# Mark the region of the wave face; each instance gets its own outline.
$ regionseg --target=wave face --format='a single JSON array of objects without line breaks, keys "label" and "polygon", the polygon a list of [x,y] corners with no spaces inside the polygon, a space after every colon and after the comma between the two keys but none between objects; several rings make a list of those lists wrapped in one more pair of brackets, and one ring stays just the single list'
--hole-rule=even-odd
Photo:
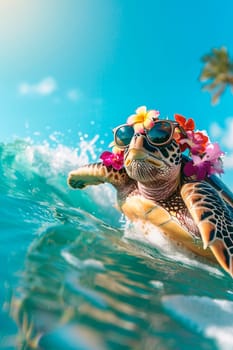
[{"label": "wave face", "polygon": [[[56,141],[52,146],[47,142],[37,145],[29,141],[18,140],[8,144],[1,144],[0,220],[1,280],[0,296],[4,303],[0,315],[1,330],[0,347],[6,349],[94,349],[212,349],[227,349],[233,326],[224,309],[232,310],[233,300],[232,279],[216,266],[211,267],[191,256],[175,251],[173,247],[162,238],[157,238],[155,230],[148,225],[147,229],[147,240],[143,237],[144,227],[126,222],[115,207],[115,190],[107,185],[96,186],[82,191],[74,191],[68,188],[66,181],[68,172],[86,163],[96,161],[98,152],[98,136],[89,141],[83,141],[79,148],[74,149]],[[218,314],[218,322],[213,323],[211,309]],[[204,319],[197,316],[200,309],[206,310]]]}]

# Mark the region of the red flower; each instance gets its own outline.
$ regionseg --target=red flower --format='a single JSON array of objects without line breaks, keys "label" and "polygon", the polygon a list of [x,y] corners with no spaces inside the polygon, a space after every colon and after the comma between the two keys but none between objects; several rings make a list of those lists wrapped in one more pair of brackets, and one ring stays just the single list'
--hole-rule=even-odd
[{"label": "red flower", "polygon": [[[194,132],[195,124],[192,118],[187,119],[181,115],[177,114],[174,115],[176,121],[178,122],[181,128],[181,130],[179,130],[179,129],[175,132],[174,137],[176,141],[180,146],[180,148],[182,152],[186,150],[188,148],[193,155],[197,154],[201,154],[204,153],[209,140],[207,136],[201,132]],[[182,129],[183,129],[185,133],[182,133]]]},{"label": "red flower", "polygon": [[193,120],[194,119],[188,118],[190,119],[186,119],[184,116],[177,114],[175,114],[174,117],[175,119],[179,124],[185,131],[193,131],[195,128],[195,124]]},{"label": "red flower", "polygon": [[[187,140],[187,132],[193,132],[194,128],[195,128],[195,124],[192,118],[188,119],[187,120],[184,116],[177,114],[175,114],[174,117],[175,119],[178,123],[180,125],[181,129],[177,128],[174,134],[174,138],[176,141],[180,146],[181,152],[185,151],[188,147],[189,149],[189,144],[184,140]],[[182,131],[183,129],[184,133]]]}]

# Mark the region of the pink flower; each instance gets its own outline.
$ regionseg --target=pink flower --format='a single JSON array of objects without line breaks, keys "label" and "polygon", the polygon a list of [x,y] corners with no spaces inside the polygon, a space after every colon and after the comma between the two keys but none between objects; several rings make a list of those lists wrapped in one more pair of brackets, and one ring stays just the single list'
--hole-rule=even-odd
[{"label": "pink flower", "polygon": [[212,144],[208,144],[206,148],[206,153],[204,157],[206,161],[207,161],[211,162],[211,166],[210,173],[213,174],[218,173],[216,174],[221,174],[224,172],[223,167],[222,157],[224,154],[217,143],[210,143]]},{"label": "pink flower", "polygon": [[210,143],[206,146],[205,155],[205,159],[211,161],[211,162],[214,161],[224,155],[224,152],[222,151],[221,150],[218,144],[219,143]]},{"label": "pink flower", "polygon": [[114,169],[119,170],[123,167],[124,163],[124,151],[119,152],[117,153],[113,153],[108,151],[104,151],[101,155],[100,158],[105,166],[112,166]]},{"label": "pink flower", "polygon": [[201,154],[205,152],[206,146],[209,140],[207,136],[203,133],[198,131],[199,132],[194,132],[190,130],[186,132],[187,137],[181,138],[178,142],[181,146],[181,150],[183,151],[187,148],[189,148],[191,153],[194,154]]}]

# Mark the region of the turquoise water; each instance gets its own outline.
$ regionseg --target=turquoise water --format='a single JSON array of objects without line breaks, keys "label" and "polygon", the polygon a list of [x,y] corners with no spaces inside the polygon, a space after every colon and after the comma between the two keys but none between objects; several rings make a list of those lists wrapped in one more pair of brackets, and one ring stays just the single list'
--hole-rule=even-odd
[{"label": "turquoise water", "polygon": [[[81,191],[74,191],[68,188],[66,181],[68,172],[85,163],[96,160],[98,152],[97,137],[89,142],[83,142],[81,150],[68,147],[56,142],[52,145],[45,142],[37,146],[29,141],[14,141],[13,143],[0,145],[1,163],[0,202],[1,280],[0,349],[80,349],[84,350],[133,349],[139,350],[170,349],[198,349],[202,350],[233,349],[233,280],[217,266],[209,266],[203,261],[198,261],[190,255],[179,252],[162,238],[158,236],[153,228],[130,224],[122,217],[115,207],[115,192],[107,184]],[[142,233],[146,230],[147,234],[146,239]]]}]

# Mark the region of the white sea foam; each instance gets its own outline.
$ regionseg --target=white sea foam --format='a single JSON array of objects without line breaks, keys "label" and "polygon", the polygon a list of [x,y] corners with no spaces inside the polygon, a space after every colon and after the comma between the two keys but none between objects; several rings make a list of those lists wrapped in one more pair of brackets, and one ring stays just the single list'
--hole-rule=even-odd
[{"label": "white sea foam", "polygon": [[105,269],[104,265],[101,261],[94,259],[89,259],[81,260],[77,257],[71,253],[66,249],[63,249],[61,252],[62,257],[71,265],[79,269],[91,269],[99,271],[104,271]]},{"label": "white sea foam", "polygon": [[167,295],[162,298],[163,305],[169,313],[187,327],[202,334],[207,337],[215,340],[218,349],[225,350],[233,350],[233,302],[231,301],[216,299],[212,299],[207,297],[176,295]]},{"label": "white sea foam", "polygon": [[155,280],[151,280],[150,283],[150,285],[156,289],[160,290],[164,288],[164,286],[163,282]]},{"label": "white sea foam", "polygon": [[28,144],[25,150],[24,156],[29,163],[36,169],[40,171],[42,166],[46,176],[52,176],[57,175],[63,173],[68,170],[93,162],[97,160],[98,147],[97,142],[99,138],[99,135],[95,135],[91,140],[84,140],[84,138],[80,137],[80,141],[77,147],[73,148],[66,146],[58,141],[61,134],[55,132],[48,137],[54,142],[53,146],[47,141],[45,141],[41,144],[34,144],[28,140]]},{"label": "white sea foam", "polygon": [[[95,135],[92,139],[88,139],[87,135],[80,134],[77,147],[68,147],[61,142],[64,136],[61,132],[53,132],[50,136],[48,140],[38,144],[34,143],[30,138],[26,139],[22,147],[19,147],[15,157],[16,169],[19,168],[25,172],[30,179],[30,174],[35,173],[45,178],[47,183],[57,186],[61,191],[68,192],[68,187],[66,180],[67,176],[70,171],[89,163],[97,162],[101,151],[99,139],[99,135]],[[98,186],[93,186],[90,188],[85,189],[90,197],[99,205],[105,207],[115,207],[116,197],[115,190],[109,185],[106,184]],[[62,180],[58,183],[59,176]]]},{"label": "white sea foam", "polygon": [[172,260],[179,261],[187,265],[201,268],[217,275],[223,276],[223,273],[219,269],[209,265],[205,263],[203,258],[197,256],[193,253],[183,247],[179,246],[174,243],[168,238],[157,228],[153,225],[148,222],[144,223],[139,220],[133,223],[126,221],[125,226],[124,233],[124,237],[128,239],[134,239],[132,240],[142,241],[147,244],[151,246],[156,248],[160,253]]}]

